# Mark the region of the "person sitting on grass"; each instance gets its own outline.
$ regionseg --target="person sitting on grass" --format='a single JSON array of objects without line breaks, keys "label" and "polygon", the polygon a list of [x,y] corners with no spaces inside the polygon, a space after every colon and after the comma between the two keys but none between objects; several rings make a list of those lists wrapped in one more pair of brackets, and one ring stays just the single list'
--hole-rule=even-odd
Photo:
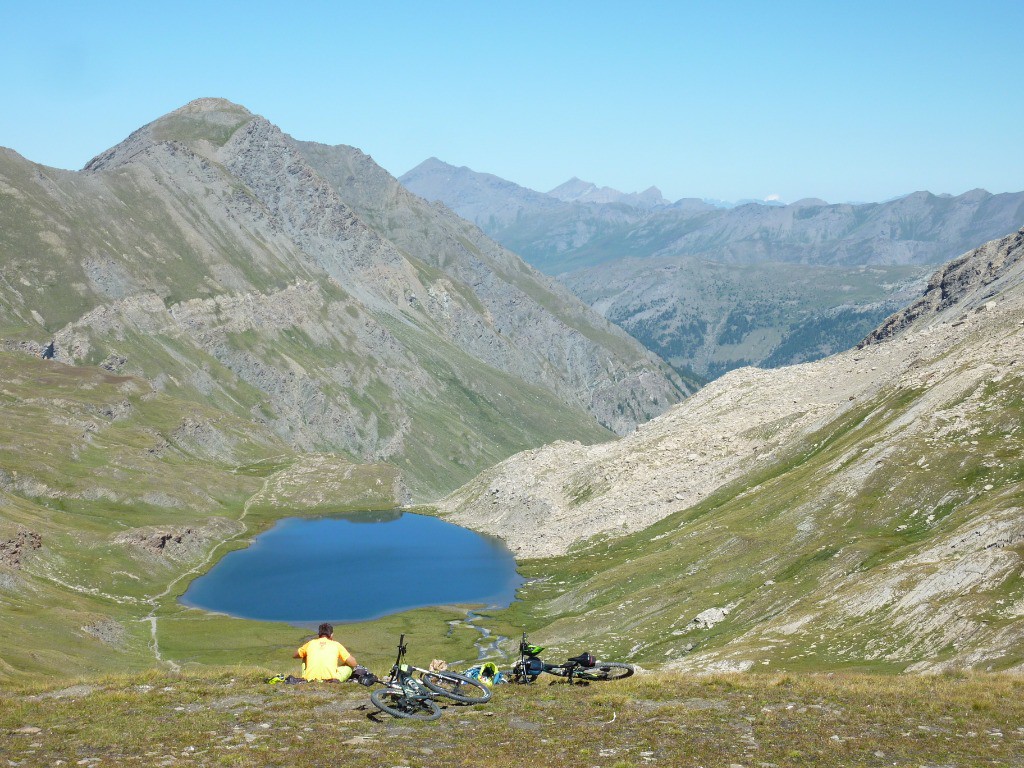
[{"label": "person sitting on grass", "polygon": [[295,652],[294,658],[303,659],[302,678],[307,681],[344,682],[350,678],[357,662],[344,646],[333,639],[333,625],[325,622],[318,627],[318,637],[307,642]]}]

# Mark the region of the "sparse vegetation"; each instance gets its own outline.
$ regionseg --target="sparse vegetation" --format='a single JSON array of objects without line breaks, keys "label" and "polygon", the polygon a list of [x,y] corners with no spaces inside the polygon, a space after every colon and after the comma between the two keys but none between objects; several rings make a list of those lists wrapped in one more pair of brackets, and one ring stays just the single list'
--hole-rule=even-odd
[{"label": "sparse vegetation", "polygon": [[309,686],[267,685],[261,681],[270,671],[239,667],[169,676],[152,673],[6,689],[0,693],[1,754],[18,765],[90,764],[204,766],[311,765],[326,761],[352,766],[404,765],[419,768],[486,765],[496,768],[558,764],[567,768],[602,766],[815,766],[957,765],[1015,766],[1024,747],[1024,683],[1016,677],[988,676],[886,678],[854,675],[758,675],[693,678],[674,673],[649,674],[610,684],[499,686],[489,704],[470,707],[446,706],[444,717],[433,723],[395,722],[369,704],[368,689],[353,684]]}]

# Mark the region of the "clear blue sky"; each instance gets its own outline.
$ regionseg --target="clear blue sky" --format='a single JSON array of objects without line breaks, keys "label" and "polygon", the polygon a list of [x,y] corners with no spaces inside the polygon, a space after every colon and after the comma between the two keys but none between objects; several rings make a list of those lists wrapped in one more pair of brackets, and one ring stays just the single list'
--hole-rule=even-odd
[{"label": "clear blue sky", "polygon": [[919,189],[957,194],[978,186],[994,192],[1024,191],[1024,58],[1021,54],[1024,0],[812,2],[358,2],[51,2],[0,1],[0,62],[4,76],[0,142],[36,162],[74,170],[142,125],[200,96],[218,96],[242,104],[299,139],[358,146],[397,177],[431,155],[546,192],[574,175],[631,193],[656,184],[667,197],[762,198],[877,201]]}]

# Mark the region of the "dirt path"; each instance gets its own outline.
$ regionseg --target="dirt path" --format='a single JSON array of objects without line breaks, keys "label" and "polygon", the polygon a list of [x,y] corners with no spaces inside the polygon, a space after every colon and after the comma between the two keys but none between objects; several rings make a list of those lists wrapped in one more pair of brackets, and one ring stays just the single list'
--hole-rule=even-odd
[{"label": "dirt path", "polygon": [[150,648],[157,662],[166,664],[172,671],[176,672],[180,671],[180,665],[170,659],[165,659],[160,652],[158,634],[158,613],[162,600],[168,596],[182,580],[196,575],[204,571],[222,547],[247,532],[245,521],[251,506],[255,501],[263,496],[272,480],[281,473],[277,472],[267,476],[260,489],[246,501],[236,522],[242,525],[243,530],[236,535],[223,540],[211,548],[203,560],[186,571],[180,574],[169,583],[163,591],[144,600],[151,608],[150,612],[140,620],[150,625]]}]

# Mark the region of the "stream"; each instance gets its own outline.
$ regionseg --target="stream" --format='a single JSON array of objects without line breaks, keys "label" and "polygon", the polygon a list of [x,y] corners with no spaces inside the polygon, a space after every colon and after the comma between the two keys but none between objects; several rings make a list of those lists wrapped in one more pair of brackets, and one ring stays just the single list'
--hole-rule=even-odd
[{"label": "stream", "polygon": [[479,652],[476,661],[483,661],[497,657],[506,660],[509,655],[500,648],[500,643],[508,638],[502,635],[494,635],[489,628],[478,626],[475,622],[480,619],[488,617],[484,614],[469,610],[465,619],[458,619],[447,622],[449,626],[447,636],[451,636],[457,627],[461,625],[471,628],[480,633],[480,638],[473,643]]}]

